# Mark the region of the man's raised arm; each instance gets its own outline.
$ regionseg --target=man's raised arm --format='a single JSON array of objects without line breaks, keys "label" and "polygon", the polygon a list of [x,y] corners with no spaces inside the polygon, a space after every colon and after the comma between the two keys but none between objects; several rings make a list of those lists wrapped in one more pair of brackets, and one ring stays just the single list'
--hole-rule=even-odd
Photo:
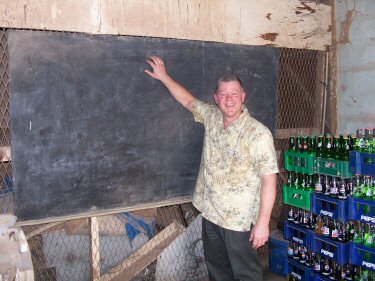
[{"label": "man's raised arm", "polygon": [[193,105],[196,98],[185,88],[170,77],[167,73],[163,60],[159,57],[155,56],[151,56],[148,60],[146,60],[148,64],[152,67],[152,72],[148,70],[144,71],[153,78],[158,80],[162,82],[167,88],[173,97],[188,110],[192,112]]}]

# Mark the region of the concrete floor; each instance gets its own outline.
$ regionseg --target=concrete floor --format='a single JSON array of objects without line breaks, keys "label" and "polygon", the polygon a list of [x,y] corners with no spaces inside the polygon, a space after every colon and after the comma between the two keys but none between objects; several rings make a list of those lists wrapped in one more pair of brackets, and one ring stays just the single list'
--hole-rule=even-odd
[{"label": "concrete floor", "polygon": [[264,279],[264,281],[286,281],[287,279],[287,278],[268,271],[269,272],[266,272]]}]

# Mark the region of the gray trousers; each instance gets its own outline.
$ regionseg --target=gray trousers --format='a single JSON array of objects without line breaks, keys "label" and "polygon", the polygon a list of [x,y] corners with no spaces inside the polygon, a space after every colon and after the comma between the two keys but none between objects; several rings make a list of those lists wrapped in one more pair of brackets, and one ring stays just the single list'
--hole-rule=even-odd
[{"label": "gray trousers", "polygon": [[256,250],[251,247],[251,242],[249,241],[250,231],[246,232],[242,232],[225,229],[215,224],[214,224],[202,217],[202,237],[206,267],[208,271],[210,281],[232,281],[236,280],[245,281],[259,281],[263,280],[263,268],[257,254]]}]

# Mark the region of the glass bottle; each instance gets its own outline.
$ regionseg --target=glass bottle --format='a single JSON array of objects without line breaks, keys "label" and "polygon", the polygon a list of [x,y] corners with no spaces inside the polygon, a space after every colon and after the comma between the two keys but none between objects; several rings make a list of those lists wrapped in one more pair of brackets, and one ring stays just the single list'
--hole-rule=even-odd
[{"label": "glass bottle", "polygon": [[337,227],[337,224],[335,220],[331,220],[330,227],[330,238],[334,240],[338,240],[339,235],[339,231]]},{"label": "glass bottle", "polygon": [[315,255],[314,262],[314,272],[319,274],[322,273],[322,268],[321,259],[320,255]]},{"label": "glass bottle", "polygon": [[333,152],[331,157],[336,160],[340,160],[341,152],[342,149],[341,146],[340,140],[338,136],[336,135],[334,135],[333,138],[333,146],[332,148]]},{"label": "glass bottle", "polygon": [[333,177],[332,181],[332,185],[330,189],[330,193],[329,196],[333,198],[337,198],[339,194],[340,179],[337,177]]},{"label": "glass bottle", "polygon": [[322,272],[322,276],[323,275],[327,277],[330,275],[331,271],[330,263],[329,262],[328,258],[324,258],[324,264]]},{"label": "glass bottle", "polygon": [[292,222],[294,221],[294,213],[293,208],[291,205],[290,208],[288,212],[287,221]]},{"label": "glass bottle", "polygon": [[290,136],[292,137],[289,137],[289,147],[288,151],[291,152],[295,152],[296,150],[296,140],[294,136]]},{"label": "glass bottle", "polygon": [[286,186],[288,187],[292,187],[294,186],[295,178],[295,173],[292,171],[288,171],[288,175],[287,182]]},{"label": "glass bottle", "polygon": [[341,180],[340,178],[340,182],[339,185],[340,183],[339,189],[338,198],[344,200],[348,198],[347,195],[347,183],[346,179],[342,178]]},{"label": "glass bottle", "polygon": [[287,250],[287,255],[289,258],[293,258],[294,252],[294,244],[293,242],[289,242]]},{"label": "glass bottle", "polygon": [[340,160],[345,161],[349,161],[350,159],[349,153],[350,149],[350,142],[348,137],[344,137],[343,140],[343,142],[341,146],[340,156]]},{"label": "glass bottle", "polygon": [[356,136],[355,147],[355,151],[356,151],[360,152],[363,148],[364,146],[364,142],[362,134],[362,128],[361,130],[360,128],[356,130]]},{"label": "glass bottle", "polygon": [[324,192],[324,195],[328,196],[330,195],[330,191],[332,183],[332,177],[327,175],[328,176],[325,176]]},{"label": "glass bottle", "polygon": [[319,135],[317,140],[316,147],[316,157],[324,157],[324,151],[325,141],[324,141],[325,139],[323,135]]},{"label": "glass bottle", "polygon": [[368,247],[372,247],[373,245],[373,238],[374,240],[373,234],[371,228],[369,224],[365,224],[364,227],[363,232],[364,230],[364,246]]},{"label": "glass bottle", "polygon": [[361,176],[360,174],[355,174],[354,191],[354,192],[353,196],[359,198],[364,196],[363,191],[363,185],[362,181]]},{"label": "glass bottle", "polygon": [[323,152],[323,157],[326,158],[332,158],[332,139],[330,134],[327,134],[325,140],[325,146]]},{"label": "glass bottle", "polygon": [[323,222],[322,222],[323,224],[321,230],[322,230],[322,234],[323,236],[328,237],[330,236],[330,230],[327,217],[323,217]]},{"label": "glass bottle", "polygon": [[315,187],[315,192],[320,194],[321,192],[322,194],[322,189],[323,185],[322,187],[323,179],[323,175],[319,174],[316,176]]},{"label": "glass bottle", "polygon": [[309,139],[308,155],[309,154],[311,156],[316,157],[316,138],[315,136],[311,136]]}]

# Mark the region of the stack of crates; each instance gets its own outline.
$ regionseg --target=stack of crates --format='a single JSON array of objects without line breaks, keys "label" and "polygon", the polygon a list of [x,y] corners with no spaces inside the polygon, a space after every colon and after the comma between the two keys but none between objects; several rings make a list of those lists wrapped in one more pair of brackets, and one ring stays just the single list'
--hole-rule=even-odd
[{"label": "stack of crates", "polygon": [[[345,200],[333,198],[305,189],[298,189],[285,185],[283,187],[283,203],[312,213],[315,218],[320,217],[327,217],[327,219],[339,221],[344,223],[350,220],[350,200],[346,199]],[[307,248],[308,252],[334,262],[342,267],[351,262],[350,258],[351,242],[342,243],[331,239],[316,232],[315,229],[307,229],[291,222],[285,221],[284,226],[284,237],[292,243],[296,243]],[[353,175],[350,169],[349,161],[345,161],[325,158],[316,157],[307,153],[291,151],[286,151],[284,159],[284,166],[287,171],[306,174],[310,175],[317,174],[328,176],[344,178],[352,178]],[[324,276],[315,272],[311,264],[302,264],[289,257],[288,260],[288,274],[298,280],[306,281],[311,280],[330,280],[328,276]]]},{"label": "stack of crates", "polygon": [[[307,251],[311,251],[312,243],[312,231],[292,222],[286,221],[284,223],[284,238],[290,242],[289,244],[287,258],[287,274],[295,279],[304,281],[313,280],[314,276],[314,272],[312,267],[301,263],[290,257],[290,251],[294,251],[296,247],[306,249]],[[290,172],[312,175],[316,173],[316,157],[306,153],[291,151],[287,151],[284,156],[285,169]],[[283,203],[296,208],[307,212],[311,212],[312,204],[311,206],[313,191],[305,189],[301,189],[285,185],[283,187]]]},{"label": "stack of crates", "polygon": [[[362,198],[358,198],[352,197],[350,204],[350,209],[351,217],[359,222],[362,231],[359,233],[359,237],[351,244],[351,262],[365,270],[369,270],[375,279],[375,205],[374,196],[372,199]],[[358,174],[364,176],[368,176],[375,177],[375,154],[355,151],[350,151],[350,167],[353,174]],[[369,230],[362,229],[365,225]],[[372,235],[372,237],[368,238],[368,234]],[[372,240],[370,244],[369,243],[368,239]]]}]

